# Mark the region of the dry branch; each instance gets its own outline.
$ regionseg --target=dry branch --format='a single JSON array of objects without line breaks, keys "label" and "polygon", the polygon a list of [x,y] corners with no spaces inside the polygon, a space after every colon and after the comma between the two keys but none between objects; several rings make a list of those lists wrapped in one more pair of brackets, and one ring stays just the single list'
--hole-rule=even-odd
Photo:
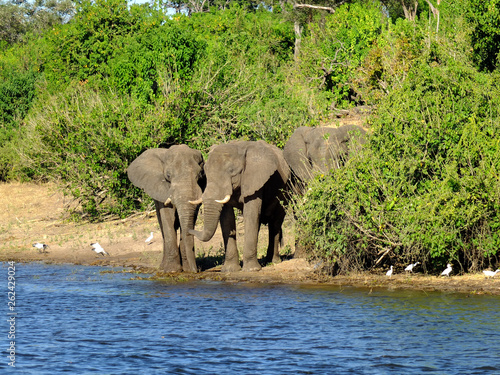
[{"label": "dry branch", "polygon": [[294,9],[299,8],[307,8],[321,10],[325,10],[333,14],[335,11],[335,9],[330,7],[313,5],[309,4],[294,4]]}]

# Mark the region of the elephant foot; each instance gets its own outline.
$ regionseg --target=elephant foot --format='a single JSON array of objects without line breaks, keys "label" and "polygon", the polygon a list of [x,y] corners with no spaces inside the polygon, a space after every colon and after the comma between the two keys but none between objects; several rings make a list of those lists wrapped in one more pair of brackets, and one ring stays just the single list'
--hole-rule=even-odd
[{"label": "elephant foot", "polygon": [[183,267],[183,271],[185,272],[196,273],[198,272],[197,268],[192,268],[187,265]]},{"label": "elephant foot", "polygon": [[262,268],[257,260],[254,260],[250,261],[244,261],[243,267],[243,271],[249,272],[258,271]]},{"label": "elephant foot", "polygon": [[168,273],[175,273],[182,272],[183,270],[182,266],[179,264],[180,265],[174,264],[161,264],[160,268],[163,272]]},{"label": "elephant foot", "polygon": [[277,264],[282,262],[280,261],[282,261],[280,256],[273,256],[272,261],[273,264]]},{"label": "elephant foot", "polygon": [[221,272],[237,272],[241,270],[241,268],[238,261],[238,263],[224,263],[224,264],[221,269]]}]

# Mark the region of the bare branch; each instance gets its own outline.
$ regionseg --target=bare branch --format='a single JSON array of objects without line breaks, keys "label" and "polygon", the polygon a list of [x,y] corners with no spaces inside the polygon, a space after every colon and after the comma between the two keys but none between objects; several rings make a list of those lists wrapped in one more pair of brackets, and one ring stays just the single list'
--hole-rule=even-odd
[{"label": "bare branch", "polygon": [[294,4],[294,9],[299,8],[307,8],[321,10],[325,10],[333,14],[335,11],[335,9],[330,7],[313,5],[309,4]]}]

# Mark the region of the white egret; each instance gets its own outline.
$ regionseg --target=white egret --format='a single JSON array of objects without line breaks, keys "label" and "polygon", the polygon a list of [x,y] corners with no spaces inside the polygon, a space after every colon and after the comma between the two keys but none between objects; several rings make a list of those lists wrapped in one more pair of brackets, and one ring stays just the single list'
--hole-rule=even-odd
[{"label": "white egret", "polygon": [[100,244],[96,242],[97,243],[91,243],[90,246],[92,246],[92,250],[98,254],[101,254],[103,256],[108,255],[109,257],[109,253],[108,253],[102,248]]},{"label": "white egret", "polygon": [[413,268],[417,266],[419,263],[420,265],[420,262],[416,262],[416,263],[408,265],[405,269],[405,271],[409,272],[413,272]]},{"label": "white egret", "polygon": [[387,271],[386,276],[391,277],[393,273],[393,266],[391,265],[389,270]]},{"label": "white egret", "polygon": [[35,243],[33,243],[32,246],[38,249],[40,253],[45,253],[47,248],[50,247],[46,244],[37,242]]},{"label": "white egret", "polygon": [[449,278],[449,274],[450,274],[452,270],[452,266],[451,264],[447,264],[447,268],[441,273],[441,276],[448,276]]},{"label": "white egret", "polygon": [[500,273],[500,269],[498,269],[495,271],[483,270],[483,274],[487,277],[491,277],[491,278],[495,277],[495,276],[499,271]]},{"label": "white egret", "polygon": [[151,232],[149,237],[144,241],[149,244],[152,242],[153,238],[153,232]]}]

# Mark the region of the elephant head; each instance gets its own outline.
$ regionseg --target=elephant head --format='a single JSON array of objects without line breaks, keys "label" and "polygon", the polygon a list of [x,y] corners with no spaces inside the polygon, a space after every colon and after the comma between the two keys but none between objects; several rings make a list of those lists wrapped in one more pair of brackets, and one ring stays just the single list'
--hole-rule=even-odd
[{"label": "elephant head", "polygon": [[[159,223],[164,241],[163,246],[164,253],[161,267],[166,271],[180,271],[182,258],[182,269],[194,272],[197,271],[194,254],[194,240],[188,231],[194,228],[196,216],[205,182],[203,171],[203,158],[201,152],[192,149],[185,145],[176,145],[166,149],[161,148],[146,150],[131,163],[127,170],[128,177],[133,184],[143,190],[154,199]],[[177,220],[180,225],[182,247],[178,247],[175,227]]]},{"label": "elephant head", "polygon": [[354,125],[346,125],[338,128],[322,127],[315,128],[307,127],[300,127],[294,132],[285,146],[283,152],[286,160],[297,179],[303,182],[312,178],[316,172],[325,173],[332,169],[339,168],[352,150],[352,145],[355,139],[360,143],[364,143],[365,130],[358,126]]},{"label": "elephant head", "polygon": [[205,171],[207,179],[207,186],[203,194],[204,214],[204,231],[192,231],[201,241],[207,241],[212,238],[216,230],[222,206],[227,203],[235,207],[241,207],[258,191],[263,188],[274,174],[280,182],[280,186],[276,190],[284,186],[290,175],[290,171],[283,157],[280,150],[262,141],[237,141],[213,147],[209,153],[205,167]]}]

